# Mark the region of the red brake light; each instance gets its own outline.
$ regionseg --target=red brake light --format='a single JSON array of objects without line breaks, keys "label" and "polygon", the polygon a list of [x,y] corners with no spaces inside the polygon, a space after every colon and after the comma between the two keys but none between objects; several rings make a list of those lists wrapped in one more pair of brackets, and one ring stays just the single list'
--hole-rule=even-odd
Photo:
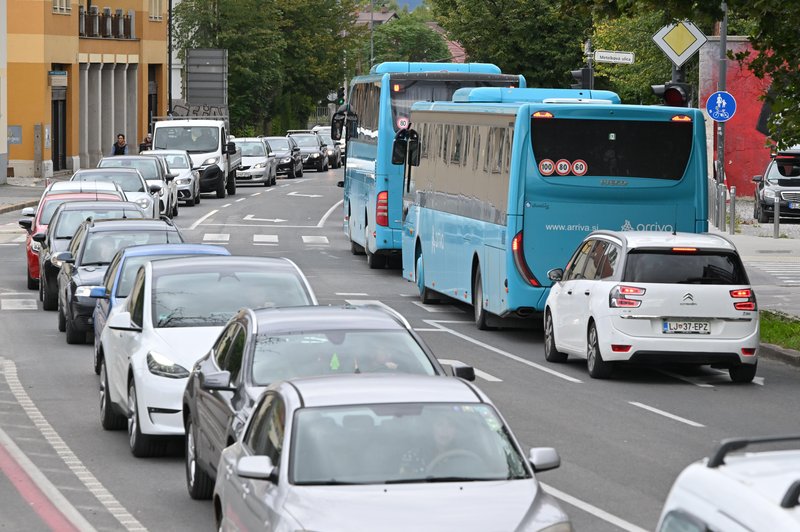
[{"label": "red brake light", "polygon": [[741,351],[742,355],[747,356],[752,356],[755,354],[756,350],[755,348],[742,348]]},{"label": "red brake light", "polygon": [[631,345],[611,344],[611,348],[613,352],[627,352],[631,349]]},{"label": "red brake light", "polygon": [[629,299],[628,296],[643,296],[647,290],[642,288],[624,285],[616,285],[611,291],[609,295],[609,306],[612,308],[637,308],[641,306],[642,301],[638,299]]},{"label": "red brake light", "polygon": [[738,299],[746,299],[746,301],[734,302],[734,309],[742,311],[753,311],[757,310],[757,305],[755,295],[752,289],[741,289],[731,290],[730,293],[731,298]]},{"label": "red brake light", "polygon": [[388,226],[388,191],[383,191],[378,194],[377,198],[376,209],[376,224],[384,227]]},{"label": "red brake light", "polygon": [[686,115],[676,115],[671,118],[671,121],[676,122],[690,122],[692,121],[691,117],[690,117]]},{"label": "red brake light", "polygon": [[748,301],[746,302],[733,303],[736,310],[747,311],[756,311],[756,305],[755,301]]},{"label": "red brake light", "polygon": [[548,111],[537,111],[532,114],[533,119],[534,118],[552,118],[554,117],[552,113]]},{"label": "red brake light", "polygon": [[672,251],[678,253],[693,253],[697,252],[697,248],[691,247],[674,247],[673,246]]},{"label": "red brake light", "polygon": [[538,281],[532,273],[527,264],[524,256],[523,233],[521,230],[513,239],[511,245],[515,264],[520,274],[526,282],[533,286],[537,287],[541,286]]},{"label": "red brake light", "polygon": [[742,289],[740,290],[732,290],[731,289],[730,294],[732,298],[750,298],[752,295],[752,290],[750,289]]},{"label": "red brake light", "polygon": [[626,295],[645,295],[646,289],[635,287],[622,285],[618,287],[621,294]]}]

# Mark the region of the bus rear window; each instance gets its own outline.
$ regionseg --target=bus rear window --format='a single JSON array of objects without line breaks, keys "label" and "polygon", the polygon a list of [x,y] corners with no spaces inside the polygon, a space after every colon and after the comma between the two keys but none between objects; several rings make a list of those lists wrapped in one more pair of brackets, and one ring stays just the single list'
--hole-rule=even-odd
[{"label": "bus rear window", "polygon": [[670,250],[633,250],[628,252],[622,282],[640,283],[693,284],[728,285],[745,285],[749,283],[743,264],[737,254],[724,251],[714,251],[691,253],[674,252]]},{"label": "bus rear window", "polygon": [[[681,122],[572,119],[547,119],[533,118],[531,127],[532,147],[536,162],[543,175],[560,176],[574,176],[579,175],[605,177],[646,178],[680,180],[684,174],[692,149],[693,123]],[[571,165],[569,171],[565,172],[558,168],[558,161],[568,161]],[[546,160],[552,161],[552,169]]]}]

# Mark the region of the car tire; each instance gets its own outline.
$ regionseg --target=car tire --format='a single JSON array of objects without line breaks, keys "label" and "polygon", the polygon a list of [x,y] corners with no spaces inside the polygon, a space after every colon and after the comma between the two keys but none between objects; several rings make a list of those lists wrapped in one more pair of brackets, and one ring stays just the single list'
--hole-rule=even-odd
[{"label": "car tire", "polygon": [[31,276],[30,269],[28,269],[27,272],[27,288],[30,290],[35,290],[37,289],[39,285],[39,281],[35,279]]},{"label": "car tire", "polygon": [[75,345],[78,344],[84,344],[86,339],[86,332],[78,330],[75,326],[74,320],[70,319],[66,319],[65,328],[66,336],[66,340],[67,344]]},{"label": "car tire", "polygon": [[198,186],[194,199],[194,203],[195,205],[199,205],[201,201],[201,196],[200,191]]},{"label": "car tire", "polygon": [[235,174],[229,174],[228,179],[227,188],[227,192],[229,196],[234,196],[236,193],[236,183]]},{"label": "car tire", "polygon": [[226,190],[224,177],[220,176],[220,178],[217,184],[216,193],[217,198],[220,199],[224,199],[226,196]]},{"label": "car tire", "polygon": [[186,206],[189,207],[194,206],[195,204],[195,200],[194,198],[190,198],[186,200]]},{"label": "car tire", "polygon": [[205,500],[210,499],[213,492],[214,482],[208,473],[204,471],[197,461],[195,427],[190,413],[186,423],[185,450],[185,468],[187,489],[191,498],[197,500]]},{"label": "car tire", "polygon": [[765,213],[763,207],[760,202],[761,201],[756,201],[757,209],[758,213],[757,214],[757,221],[760,223],[768,223],[770,220],[769,216]]},{"label": "car tire", "polygon": [[58,307],[58,328],[59,332],[65,332],[66,330],[66,318],[64,314],[63,310],[59,304]]},{"label": "car tire", "polygon": [[552,316],[550,310],[548,309],[545,314],[544,329],[544,346],[545,360],[554,363],[562,363],[566,361],[568,357],[568,355],[557,350],[556,344],[554,338],[554,328]]},{"label": "car tire", "polygon": [[483,305],[483,297],[482,278],[480,268],[477,268],[473,281],[473,296],[472,300],[474,313],[474,320],[476,327],[480,330],[487,330],[489,329],[487,313]]},{"label": "car tire", "polygon": [[423,304],[429,304],[438,302],[437,298],[433,297],[433,291],[424,285],[424,263],[422,253],[419,253],[415,265],[416,269],[415,276],[417,286],[420,299]]},{"label": "car tire", "polygon": [[304,174],[304,169],[302,165],[301,165],[299,170],[297,172],[295,177],[302,178]]},{"label": "car tire", "polygon": [[41,303],[43,300],[43,282],[44,276],[42,272],[44,271],[44,268],[40,266],[40,280],[38,288],[38,292],[39,300]]},{"label": "car tire", "polygon": [[612,363],[603,360],[600,350],[596,326],[594,322],[591,322],[587,334],[587,367],[590,377],[597,379],[607,379],[612,375],[614,367]]},{"label": "car tire", "polygon": [[143,434],[140,428],[138,406],[135,383],[132,378],[128,386],[128,412],[127,425],[129,440],[129,446],[133,455],[139,458],[157,456],[163,453],[163,443],[156,437]]},{"label": "car tire", "polygon": [[735,383],[749,383],[753,381],[757,370],[757,363],[752,364],[742,364],[735,366],[729,367],[729,373],[731,380]]},{"label": "car tire", "polygon": [[104,430],[120,430],[125,428],[127,421],[125,417],[115,412],[109,397],[109,391],[108,378],[105,362],[102,358],[99,363],[100,386],[100,419],[101,425]]},{"label": "car tire", "polygon": [[43,309],[48,311],[57,310],[58,306],[58,296],[56,291],[50,289],[50,283],[46,283],[46,278],[43,276],[41,280],[42,286],[41,290],[42,292],[42,303]]}]

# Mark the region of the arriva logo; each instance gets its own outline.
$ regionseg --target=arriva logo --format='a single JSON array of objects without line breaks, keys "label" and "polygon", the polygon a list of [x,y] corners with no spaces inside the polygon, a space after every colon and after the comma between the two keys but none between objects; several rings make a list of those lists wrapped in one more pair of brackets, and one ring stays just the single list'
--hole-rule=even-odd
[{"label": "arriva logo", "polygon": [[637,224],[635,227],[629,220],[625,220],[625,223],[621,227],[621,231],[665,231],[670,232],[674,231],[672,224],[666,224],[662,225],[657,223],[651,224]]}]

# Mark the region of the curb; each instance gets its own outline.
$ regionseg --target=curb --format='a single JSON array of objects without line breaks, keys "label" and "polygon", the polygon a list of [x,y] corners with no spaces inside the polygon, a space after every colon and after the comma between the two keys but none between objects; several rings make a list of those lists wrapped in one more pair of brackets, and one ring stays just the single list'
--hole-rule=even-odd
[{"label": "curb", "polygon": [[800,366],[800,351],[785,348],[773,344],[761,343],[759,350],[759,356],[769,359],[776,360],[795,366]]},{"label": "curb", "polygon": [[28,207],[34,207],[39,204],[39,199],[34,199],[18,203],[2,206],[0,206],[0,214],[11,212],[22,209]]}]

